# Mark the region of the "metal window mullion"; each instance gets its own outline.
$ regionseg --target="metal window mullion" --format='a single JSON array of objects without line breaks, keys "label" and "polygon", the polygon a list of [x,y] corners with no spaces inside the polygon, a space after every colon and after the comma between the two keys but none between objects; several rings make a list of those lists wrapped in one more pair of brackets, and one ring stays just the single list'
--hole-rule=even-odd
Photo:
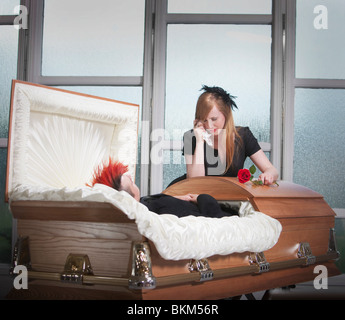
[{"label": "metal window mullion", "polygon": [[284,3],[280,0],[274,0],[272,10],[273,14],[272,29],[272,54],[271,58],[272,62],[271,85],[271,140],[271,162],[277,169],[281,177],[281,153],[282,145],[281,147],[282,135],[282,113],[283,91],[283,24],[282,20],[284,9]]},{"label": "metal window mullion", "polygon": [[145,27],[144,50],[143,79],[142,99],[141,132],[140,168],[140,186],[141,196],[145,196],[149,194],[150,168],[150,141],[151,119],[152,86],[153,76],[153,45],[154,39],[153,35],[154,31],[153,27],[155,11],[155,0],[146,0],[145,7]]},{"label": "metal window mullion", "polygon": [[41,84],[49,85],[54,86],[73,86],[77,85],[84,86],[141,86],[143,82],[143,77],[141,76],[125,77],[127,76],[66,76],[36,76],[36,81]]},{"label": "metal window mullion", "polygon": [[44,4],[44,0],[30,1],[29,16],[30,16],[29,23],[29,35],[28,56],[27,71],[26,80],[30,82],[39,83],[39,79],[41,75],[42,48],[43,36],[43,26]]},{"label": "metal window mullion", "polygon": [[317,79],[298,78],[294,79],[294,87],[297,88],[303,88],[322,89],[345,89],[345,80],[341,79]]},{"label": "metal window mullion", "polygon": [[285,84],[284,91],[284,104],[283,137],[282,168],[282,179],[289,181],[293,181],[293,170],[294,148],[294,106],[295,90],[294,86],[295,70],[295,49],[296,27],[296,0],[288,0],[286,3],[286,39],[285,54],[286,58],[284,68],[284,80]]},{"label": "metal window mullion", "polygon": [[0,18],[0,25],[13,25],[14,20],[16,17],[16,15],[1,15]]},{"label": "metal window mullion", "polygon": [[[182,140],[163,140],[162,143],[162,148],[163,150],[182,151],[183,145],[183,144]],[[259,144],[261,148],[264,152],[270,152],[271,150],[271,143],[267,142],[259,142]]]},{"label": "metal window mullion", "polygon": [[[151,130],[153,131],[164,128],[165,99],[166,85],[166,54],[167,32],[166,11],[167,13],[167,0],[156,1],[155,22],[154,58],[153,71],[153,81],[152,104],[152,125]],[[158,193],[162,191],[163,181],[163,163],[157,161],[159,155],[153,154],[158,148],[154,145],[160,142],[156,141],[151,141],[151,151],[150,166],[151,170],[150,177],[150,188],[149,192],[152,194]]]},{"label": "metal window mullion", "polygon": [[262,24],[266,25],[272,23],[272,14],[264,14],[260,15],[252,14],[166,14],[166,22],[169,24]]}]

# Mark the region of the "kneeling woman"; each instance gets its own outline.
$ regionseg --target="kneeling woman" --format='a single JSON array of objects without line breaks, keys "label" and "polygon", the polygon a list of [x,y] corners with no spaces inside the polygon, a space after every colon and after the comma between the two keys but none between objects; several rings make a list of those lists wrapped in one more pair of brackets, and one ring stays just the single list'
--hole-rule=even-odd
[{"label": "kneeling woman", "polygon": [[174,180],[171,184],[186,178],[201,176],[221,176],[236,177],[239,170],[243,168],[246,158],[249,157],[262,173],[258,178],[266,185],[271,185],[278,177],[278,172],[266,156],[257,141],[248,127],[235,127],[232,113],[233,109],[237,107],[233,97],[220,87],[213,87],[203,86],[202,90],[204,90],[197,101],[194,124],[194,128],[184,134],[184,147],[183,152],[185,157],[187,173],[183,176]]}]

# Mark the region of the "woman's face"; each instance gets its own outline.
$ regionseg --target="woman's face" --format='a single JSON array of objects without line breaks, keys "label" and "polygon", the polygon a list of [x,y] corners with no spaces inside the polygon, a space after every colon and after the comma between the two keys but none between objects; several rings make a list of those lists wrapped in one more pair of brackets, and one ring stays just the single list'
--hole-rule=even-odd
[{"label": "woman's face", "polygon": [[213,135],[217,135],[219,134],[221,129],[224,129],[225,125],[225,117],[222,112],[221,113],[215,104],[211,110],[204,121],[203,122],[204,127],[208,133],[212,134]]}]

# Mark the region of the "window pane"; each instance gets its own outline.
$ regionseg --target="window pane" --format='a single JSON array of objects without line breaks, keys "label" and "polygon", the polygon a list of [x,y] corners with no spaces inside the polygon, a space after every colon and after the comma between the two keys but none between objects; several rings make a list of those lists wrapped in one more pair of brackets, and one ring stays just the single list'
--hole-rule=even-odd
[{"label": "window pane", "polygon": [[[17,66],[18,35],[18,31],[12,26],[0,26],[0,109],[0,138],[8,138],[9,110],[10,106],[11,80],[16,78]],[[4,197],[5,193],[6,171],[7,155],[7,148],[0,148],[0,263],[11,263],[11,253],[12,249],[11,245],[12,229],[12,216],[9,210],[8,205],[5,201]]]},{"label": "window pane", "polygon": [[[142,101],[142,87],[103,87],[97,86],[93,87],[87,86],[64,86],[59,88],[77,92],[96,96],[120,101],[127,102],[139,105],[139,119],[141,119]],[[138,150],[137,159],[136,172],[135,183],[140,187],[140,159],[141,141],[140,137],[141,127],[142,123],[139,120],[138,139]]]},{"label": "window pane", "polygon": [[186,169],[184,155],[183,157],[181,151],[171,151],[165,150],[163,154],[163,190],[175,179],[185,174],[186,173]]},{"label": "window pane", "polygon": [[145,1],[139,0],[100,0],[96,2],[92,0],[45,0],[42,69],[42,75],[57,76],[141,76],[143,67],[144,19],[145,7]]},{"label": "window pane", "polygon": [[344,19],[345,13],[345,6],[343,0],[311,0],[305,1],[297,0],[296,37],[296,78],[318,78],[345,79],[345,39],[344,41],[345,25]]},{"label": "window pane", "polygon": [[227,14],[271,14],[271,10],[272,4],[271,0],[197,0],[199,1],[191,0],[168,0],[168,13],[204,13]]},{"label": "window pane", "polygon": [[[236,102],[239,109],[234,111],[235,125],[249,126],[259,141],[270,142],[270,88],[271,66],[271,26],[253,25],[248,26],[224,25],[168,25],[166,96],[165,128],[167,132],[166,140],[171,138],[177,129],[182,132],[192,128],[194,118],[196,102],[203,84],[211,86],[216,85],[222,87],[233,95],[237,97]],[[182,134],[174,139],[182,139]]]},{"label": "window pane", "polygon": [[11,244],[12,240],[12,216],[10,212],[8,207],[8,203],[5,203],[4,195],[5,195],[6,168],[7,158],[7,148],[0,148],[0,263],[11,263],[11,254],[12,248]]},{"label": "window pane", "polygon": [[0,15],[14,15],[14,8],[18,5],[20,5],[20,0],[1,0],[0,5]]},{"label": "window pane", "polygon": [[345,139],[345,128],[344,124],[345,114],[345,90],[341,89],[296,89],[295,99],[294,160],[294,182],[308,187],[322,194],[331,207],[336,208],[345,208],[344,188],[345,174],[345,166],[344,162],[345,154],[343,143]]},{"label": "window pane", "polygon": [[18,39],[18,31],[12,26],[0,26],[0,94],[0,138],[7,138],[8,136],[9,108],[10,109],[11,81],[16,78],[17,68],[17,61]]}]

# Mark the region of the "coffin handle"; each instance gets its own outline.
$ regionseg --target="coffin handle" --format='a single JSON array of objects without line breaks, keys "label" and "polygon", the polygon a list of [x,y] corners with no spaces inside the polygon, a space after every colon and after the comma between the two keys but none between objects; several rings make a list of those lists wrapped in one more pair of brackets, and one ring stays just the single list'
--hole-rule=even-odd
[{"label": "coffin handle", "polygon": [[146,242],[134,242],[132,248],[132,273],[128,280],[129,280],[129,289],[154,289],[156,286],[156,279],[152,273],[152,266],[149,247]]}]

